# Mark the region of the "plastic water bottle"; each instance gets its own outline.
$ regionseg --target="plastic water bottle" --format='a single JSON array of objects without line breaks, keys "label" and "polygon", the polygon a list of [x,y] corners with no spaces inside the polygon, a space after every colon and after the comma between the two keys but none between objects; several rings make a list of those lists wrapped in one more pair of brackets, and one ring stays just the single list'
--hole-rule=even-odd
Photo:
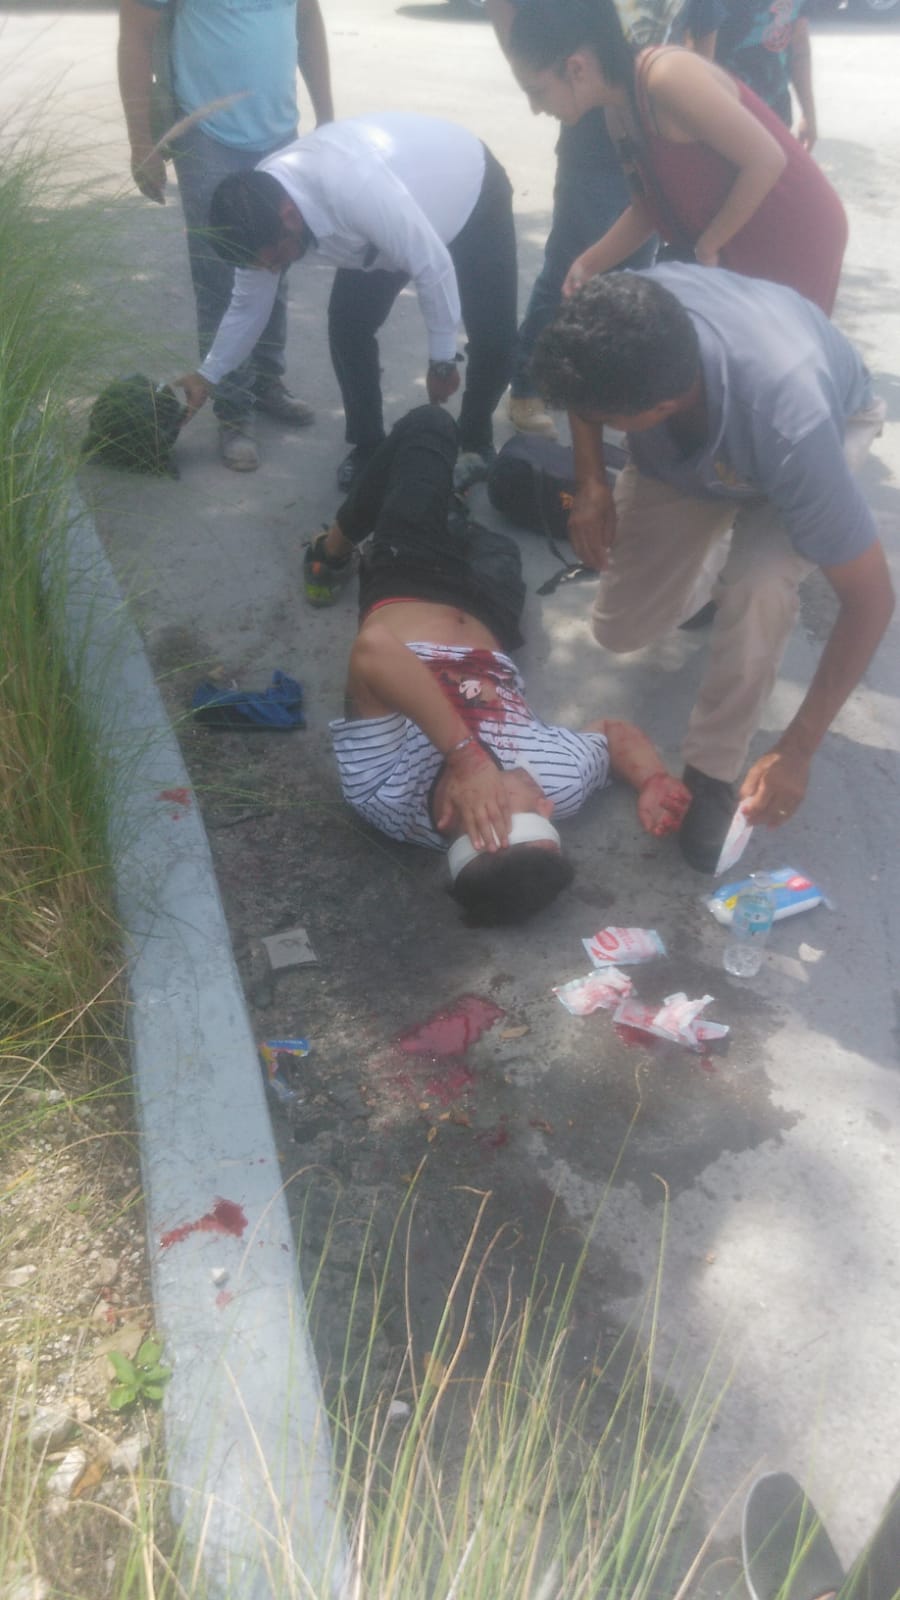
[{"label": "plastic water bottle", "polygon": [[723,963],[725,970],[734,976],[751,977],[758,973],[762,962],[764,948],[772,926],[775,906],[769,880],[762,874],[753,875],[753,886],[738,893],[734,907],[729,940],[724,950]]}]

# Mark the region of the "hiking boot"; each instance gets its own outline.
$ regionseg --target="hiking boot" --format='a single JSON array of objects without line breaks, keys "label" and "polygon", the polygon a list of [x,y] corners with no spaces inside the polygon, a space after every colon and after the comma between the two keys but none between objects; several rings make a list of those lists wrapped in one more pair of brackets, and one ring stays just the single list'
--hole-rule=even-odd
[{"label": "hiking boot", "polygon": [[354,570],[354,557],[353,552],[341,561],[335,561],[326,555],[323,548],[325,533],[321,533],[306,547],[303,560],[303,580],[304,594],[308,604],[316,608],[328,607],[336,603],[341,591],[346,585]]},{"label": "hiking boot", "polygon": [[496,457],[496,452],[492,446],[486,446],[479,450],[462,450],[458,456],[453,470],[453,490],[458,495],[463,495],[477,483],[486,481],[491,466]]},{"label": "hiking boot", "polygon": [[306,427],[315,422],[315,412],[311,406],[291,394],[280,378],[265,380],[257,380],[253,389],[256,407],[270,416],[283,423],[297,427]]},{"label": "hiking boot", "polygon": [[517,431],[536,434],[554,440],[558,440],[558,432],[552,416],[545,408],[539,397],[524,397],[510,394],[507,404],[507,413],[510,421]]},{"label": "hiking boot", "polygon": [[715,870],[723,844],[738,804],[736,786],[732,783],[714,778],[687,764],[682,775],[683,782],[691,792],[693,799],[681,825],[678,838],[682,854],[689,865],[697,871],[711,873]]},{"label": "hiking boot", "polygon": [[235,421],[219,420],[219,446],[221,458],[225,465],[234,471],[253,471],[259,467],[260,460],[256,445],[251,433],[249,422],[245,420]]},{"label": "hiking boot", "polygon": [[354,446],[340,464],[337,471],[337,486],[343,493],[348,493],[374,453],[378,446]]}]

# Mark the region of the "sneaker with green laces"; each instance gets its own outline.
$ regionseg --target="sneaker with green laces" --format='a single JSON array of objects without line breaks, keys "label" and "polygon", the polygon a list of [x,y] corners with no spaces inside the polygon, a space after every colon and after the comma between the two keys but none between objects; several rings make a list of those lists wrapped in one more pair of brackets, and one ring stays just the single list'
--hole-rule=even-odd
[{"label": "sneaker with green laces", "polygon": [[341,592],[353,574],[355,564],[353,553],[339,562],[326,557],[322,548],[326,534],[322,532],[305,549],[303,563],[303,582],[305,598],[312,607],[321,608],[335,604]]}]

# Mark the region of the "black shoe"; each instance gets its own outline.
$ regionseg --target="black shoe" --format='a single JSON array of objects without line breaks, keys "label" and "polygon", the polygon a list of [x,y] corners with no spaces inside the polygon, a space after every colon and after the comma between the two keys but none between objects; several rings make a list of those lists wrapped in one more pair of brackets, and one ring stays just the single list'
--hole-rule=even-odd
[{"label": "black shoe", "polygon": [[344,493],[348,493],[378,447],[378,445],[366,447],[360,446],[354,446],[341,463],[337,471],[337,486]]},{"label": "black shoe", "polygon": [[715,601],[710,600],[694,614],[683,621],[679,626],[682,631],[694,631],[702,629],[712,623],[715,617],[717,608]]},{"label": "black shoe", "polygon": [[683,781],[694,797],[684,818],[678,836],[681,852],[688,864],[699,872],[714,873],[723,844],[738,804],[735,784],[714,778],[689,765],[684,768]]}]

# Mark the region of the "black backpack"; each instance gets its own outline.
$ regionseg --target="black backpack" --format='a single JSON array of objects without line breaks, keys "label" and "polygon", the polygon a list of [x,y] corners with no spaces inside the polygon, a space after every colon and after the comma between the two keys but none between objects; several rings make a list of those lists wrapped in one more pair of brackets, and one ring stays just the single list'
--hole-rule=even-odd
[{"label": "black backpack", "polygon": [[[576,562],[566,562],[556,545],[568,539],[568,517],[576,487],[572,447],[534,434],[521,433],[513,436],[500,450],[490,468],[487,480],[488,496],[493,507],[520,528],[543,535],[561,567],[538,591],[541,595],[553,592],[561,582],[596,576],[594,571]],[[625,460],[625,451],[620,447],[606,443],[604,451],[609,479],[613,483]]]}]

